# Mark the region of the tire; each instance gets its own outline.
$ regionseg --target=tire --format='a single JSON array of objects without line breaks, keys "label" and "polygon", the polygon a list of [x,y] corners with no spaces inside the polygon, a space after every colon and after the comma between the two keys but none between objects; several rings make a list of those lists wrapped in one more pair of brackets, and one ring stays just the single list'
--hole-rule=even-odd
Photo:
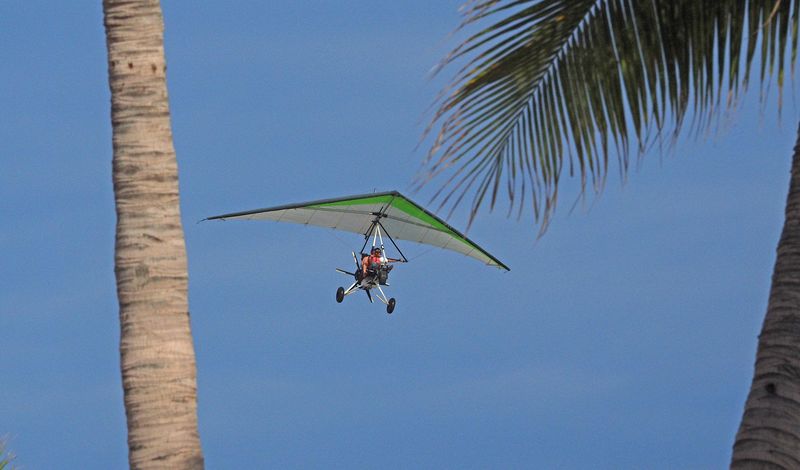
[{"label": "tire", "polygon": [[343,301],[344,297],[344,289],[343,287],[339,287],[336,292],[336,299],[337,303],[341,303]]},{"label": "tire", "polygon": [[396,300],[394,298],[390,298],[387,307],[387,313],[390,314],[393,312],[396,304]]}]

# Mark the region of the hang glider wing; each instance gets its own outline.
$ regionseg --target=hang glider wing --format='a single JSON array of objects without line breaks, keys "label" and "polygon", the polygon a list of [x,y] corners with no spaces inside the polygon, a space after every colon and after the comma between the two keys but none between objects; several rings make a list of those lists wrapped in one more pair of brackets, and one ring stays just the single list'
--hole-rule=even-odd
[{"label": "hang glider wing", "polygon": [[396,191],[329,199],[226,214],[210,217],[206,220],[226,220],[243,219],[252,220],[269,220],[319,226],[345,231],[364,234],[369,230],[375,217],[379,217],[380,223],[393,239],[412,241],[454,251],[476,259],[488,265],[508,270],[507,266],[435,215]]}]

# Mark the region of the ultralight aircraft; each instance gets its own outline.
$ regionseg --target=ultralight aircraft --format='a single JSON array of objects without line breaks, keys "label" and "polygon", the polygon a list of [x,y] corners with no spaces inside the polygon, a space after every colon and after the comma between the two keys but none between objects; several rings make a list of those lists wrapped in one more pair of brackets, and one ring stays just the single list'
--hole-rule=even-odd
[{"label": "ultralight aircraft", "polygon": [[[204,220],[268,220],[318,226],[362,234],[365,240],[358,256],[352,251],[355,267],[353,273],[339,268],[335,270],[354,278],[354,282],[347,288],[339,287],[336,292],[336,301],[341,303],[345,297],[359,290],[363,290],[372,304],[373,298],[370,292],[373,288],[378,290],[377,298],[386,305],[387,313],[392,314],[396,304],[395,298],[387,298],[382,287],[388,286],[388,276],[393,267],[390,262],[409,262],[396,243],[394,239],[411,241],[457,252],[478,260],[488,265],[509,271],[507,266],[437,216],[396,191],[386,192],[327,199],[219,215],[210,217]],[[384,242],[384,235],[390,242],[401,258],[387,258]],[[371,240],[371,250],[364,251]]]}]

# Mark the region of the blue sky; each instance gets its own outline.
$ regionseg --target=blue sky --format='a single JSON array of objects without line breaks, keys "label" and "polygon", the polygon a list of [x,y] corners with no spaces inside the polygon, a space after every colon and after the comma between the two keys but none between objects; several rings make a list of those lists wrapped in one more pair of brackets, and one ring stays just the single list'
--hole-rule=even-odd
[{"label": "blue sky", "polygon": [[[434,187],[413,195],[408,189],[424,155],[415,147],[425,124],[424,114],[446,77],[429,80],[428,72],[455,42],[447,38],[458,22],[459,1],[409,2],[268,2],[164,4],[169,87],[190,270],[190,304],[198,364],[200,432],[208,468],[290,467],[295,468],[725,468],[746,395],[781,223],[798,114],[789,95],[780,124],[773,106],[761,113],[753,91],[722,133],[699,142],[683,139],[672,153],[648,153],[624,185],[613,176],[601,198],[589,198],[570,212],[576,185],[568,182],[551,230],[537,242],[530,220],[507,220],[502,213],[482,213],[468,234],[512,268],[506,274],[452,253],[401,245],[413,262],[395,269],[391,294],[399,300],[394,316],[356,296],[336,305],[333,292],[348,280],[333,269],[350,266],[350,251],[361,246],[359,236],[306,227],[253,222],[195,223],[213,214],[395,188],[426,204]],[[127,465],[126,433],[118,364],[118,322],[113,270],[114,222],[109,98],[100,2],[33,2],[0,2],[0,101],[4,110],[0,123],[0,342],[0,427],[23,468],[121,468]],[[463,210],[449,221],[459,228],[467,222]]]}]

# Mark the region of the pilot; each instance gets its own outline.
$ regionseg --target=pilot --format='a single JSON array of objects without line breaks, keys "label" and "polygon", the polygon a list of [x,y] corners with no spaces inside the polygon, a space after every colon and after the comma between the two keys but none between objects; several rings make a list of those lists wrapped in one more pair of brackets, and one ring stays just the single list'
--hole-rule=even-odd
[{"label": "pilot", "polygon": [[362,260],[362,272],[363,276],[367,275],[368,270],[377,271],[381,264],[382,260],[381,251],[379,247],[373,247],[369,256],[364,256]]}]

